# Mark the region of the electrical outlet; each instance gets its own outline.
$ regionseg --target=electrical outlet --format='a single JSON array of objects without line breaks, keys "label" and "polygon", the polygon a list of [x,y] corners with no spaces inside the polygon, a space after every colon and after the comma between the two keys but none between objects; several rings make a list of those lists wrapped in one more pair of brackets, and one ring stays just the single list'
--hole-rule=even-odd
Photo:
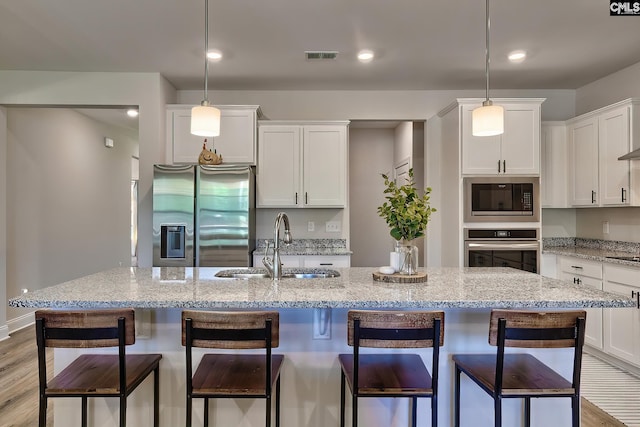
[{"label": "electrical outlet", "polygon": [[603,230],[603,234],[609,234],[609,221],[603,221],[602,224]]},{"label": "electrical outlet", "polygon": [[341,223],[338,221],[329,221],[327,222],[326,223],[326,232],[340,232],[341,230]]},{"label": "electrical outlet", "polygon": [[307,230],[310,232],[316,231],[315,230],[315,223],[312,221],[308,221],[308,226]]},{"label": "electrical outlet", "polygon": [[313,339],[316,340],[320,339],[331,340],[331,308],[315,308],[313,314]]}]

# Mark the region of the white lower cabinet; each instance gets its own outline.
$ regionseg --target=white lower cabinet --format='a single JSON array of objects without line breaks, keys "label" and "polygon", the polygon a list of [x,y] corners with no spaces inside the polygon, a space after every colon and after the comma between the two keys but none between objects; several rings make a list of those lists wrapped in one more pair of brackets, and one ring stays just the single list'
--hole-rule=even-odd
[{"label": "white lower cabinet", "polygon": [[[307,267],[330,268],[350,267],[350,255],[309,255],[305,256],[301,255],[281,255],[281,261],[283,266],[288,268]],[[254,267],[259,267],[263,266],[262,260],[264,255],[253,255]]]},{"label": "white lower cabinet", "polygon": [[[559,273],[559,279],[566,280],[578,284],[594,288],[594,289],[603,290],[603,268],[602,263],[569,257],[558,257]],[[591,309],[586,309],[587,313],[586,321],[585,342],[588,345],[601,350],[603,349],[603,308],[593,308]]]},{"label": "white lower cabinet", "polygon": [[[604,351],[629,363],[640,365],[640,311],[637,307],[627,308],[603,309],[604,315]],[[605,263],[604,268],[605,279],[604,290],[610,292],[633,298],[637,301],[640,288],[638,279],[640,271],[636,268],[618,266]]]}]

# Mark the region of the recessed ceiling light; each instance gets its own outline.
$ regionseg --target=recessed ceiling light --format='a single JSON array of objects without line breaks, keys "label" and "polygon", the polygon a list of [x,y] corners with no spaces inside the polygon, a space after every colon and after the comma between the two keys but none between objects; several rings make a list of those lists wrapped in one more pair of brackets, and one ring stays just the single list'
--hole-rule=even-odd
[{"label": "recessed ceiling light", "polygon": [[526,58],[526,52],[523,50],[516,50],[509,53],[508,58],[512,63],[518,63],[523,62]]},{"label": "recessed ceiling light", "polygon": [[373,57],[375,56],[373,51],[369,50],[363,50],[358,53],[357,57],[360,62],[366,63],[372,61]]},{"label": "recessed ceiling light", "polygon": [[215,50],[209,50],[211,51],[207,52],[207,58],[213,61],[217,61],[221,60],[223,56],[221,51]]},{"label": "recessed ceiling light", "polygon": [[136,109],[129,109],[128,108],[127,113],[128,116],[133,118],[138,117],[139,113],[140,112]]}]

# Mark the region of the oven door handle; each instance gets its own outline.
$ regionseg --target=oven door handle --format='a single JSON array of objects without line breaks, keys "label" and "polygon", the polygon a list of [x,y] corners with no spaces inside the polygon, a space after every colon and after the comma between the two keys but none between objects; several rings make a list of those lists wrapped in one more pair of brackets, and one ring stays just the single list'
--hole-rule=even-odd
[{"label": "oven door handle", "polygon": [[507,242],[467,242],[467,248],[471,250],[538,250],[540,246],[537,242],[526,242],[521,243]]}]

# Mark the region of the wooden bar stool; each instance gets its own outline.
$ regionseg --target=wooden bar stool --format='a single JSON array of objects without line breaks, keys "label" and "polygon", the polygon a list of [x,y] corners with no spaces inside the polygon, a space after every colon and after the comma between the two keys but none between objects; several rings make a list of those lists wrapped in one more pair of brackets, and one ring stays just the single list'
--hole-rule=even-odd
[{"label": "wooden bar stool", "polygon": [[[280,417],[280,374],[284,355],[272,355],[271,348],[279,346],[279,312],[224,312],[182,311],[182,343],[186,348],[186,427],[192,426],[192,398],[204,398],[204,427],[208,426],[210,398],[266,398],[266,412],[265,419],[267,427],[271,425],[272,390],[275,385],[275,426],[279,427]],[[224,354],[204,354],[198,366],[196,372],[192,374],[192,347],[227,349],[250,349],[265,348],[265,355],[228,353]]]},{"label": "wooden bar stool", "polygon": [[[133,309],[115,309],[111,310],[61,311],[40,310],[35,312],[39,371],[39,427],[45,427],[46,423],[47,402],[48,398],[71,397],[82,397],[82,426],[87,427],[87,401],[89,397],[118,397],[120,401],[120,427],[126,427],[127,396],[153,372],[154,376],[154,427],[159,425],[159,364],[162,354],[126,354],[125,346],[135,344],[135,325]],[[82,354],[47,383],[45,347],[64,348],[81,348],[118,347],[118,354]]]},{"label": "wooden bar stool", "polygon": [[[572,427],[580,427],[580,384],[582,353],[584,340],[586,312],[582,310],[570,311],[536,311],[492,310],[490,321],[489,344],[497,347],[497,354],[461,354],[452,356],[455,366],[455,426],[460,427],[460,373],[463,372],[494,399],[495,426],[501,426],[501,404],[503,398],[522,398],[525,404],[524,410],[525,426],[530,427],[530,406],[532,397],[570,397],[572,408]],[[505,353],[505,347],[534,348],[574,348],[573,371],[571,382],[563,377],[532,355],[523,353]]]},{"label": "wooden bar stool", "polygon": [[[361,397],[407,397],[412,399],[412,410],[411,414],[412,426],[416,426],[416,411],[417,398],[431,398],[431,426],[437,426],[438,367],[439,359],[439,347],[443,345],[444,337],[444,312],[406,311],[368,311],[350,310],[348,314],[348,345],[353,346],[353,354],[339,354],[339,361],[341,368],[341,389],[340,426],[345,427],[345,381],[350,387],[352,399],[352,426],[357,427],[358,410],[357,399]],[[389,348],[424,348],[433,347],[431,375],[418,354],[397,353],[361,354],[360,347]]]}]

